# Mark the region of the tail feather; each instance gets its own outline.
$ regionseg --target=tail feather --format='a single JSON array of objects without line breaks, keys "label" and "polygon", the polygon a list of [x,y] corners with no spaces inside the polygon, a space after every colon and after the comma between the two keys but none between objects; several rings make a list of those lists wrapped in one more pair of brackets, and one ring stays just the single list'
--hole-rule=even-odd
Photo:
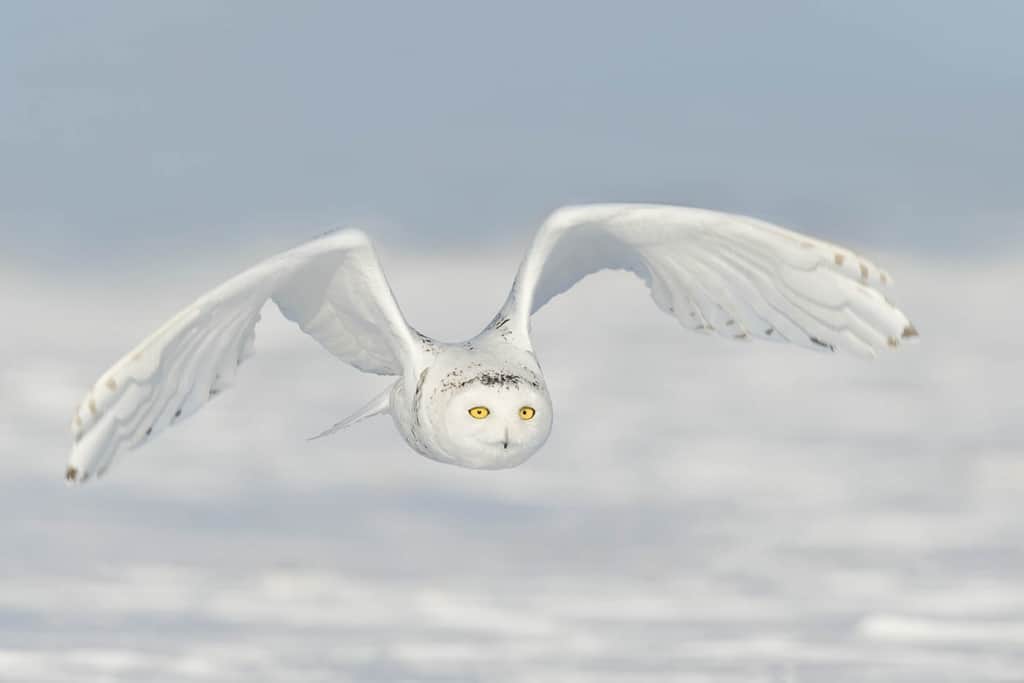
[{"label": "tail feather", "polygon": [[387,389],[353,414],[336,423],[331,427],[316,435],[308,438],[310,441],[319,439],[333,434],[367,418],[377,415],[390,413],[392,387],[389,386]]}]

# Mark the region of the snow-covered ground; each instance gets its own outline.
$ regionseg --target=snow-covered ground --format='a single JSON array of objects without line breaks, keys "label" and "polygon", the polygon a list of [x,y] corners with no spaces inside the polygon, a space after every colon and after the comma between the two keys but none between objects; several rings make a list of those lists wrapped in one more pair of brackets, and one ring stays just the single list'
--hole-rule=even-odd
[{"label": "snow-covered ground", "polygon": [[[1024,254],[962,267],[950,261],[871,254],[897,277],[892,297],[908,311],[923,336],[920,344],[870,363],[785,348],[731,343],[688,333],[657,312],[638,283],[619,273],[599,276],[543,311],[535,321],[537,347],[555,399],[556,428],[546,448],[517,471],[471,472],[428,462],[407,449],[387,419],[376,419],[326,440],[303,441],[371,397],[387,381],[340,365],[268,308],[240,384],[183,425],[118,463],[106,479],[71,489],[61,480],[73,406],[98,374],[163,319],[231,271],[232,266],[47,278],[12,263],[0,270],[0,358],[0,576],[0,680],[21,681],[744,681],[1024,681],[1024,426],[1022,422]],[[410,321],[427,334],[449,339],[467,336],[488,321],[504,296],[519,255],[414,258],[385,253],[385,267]]]}]

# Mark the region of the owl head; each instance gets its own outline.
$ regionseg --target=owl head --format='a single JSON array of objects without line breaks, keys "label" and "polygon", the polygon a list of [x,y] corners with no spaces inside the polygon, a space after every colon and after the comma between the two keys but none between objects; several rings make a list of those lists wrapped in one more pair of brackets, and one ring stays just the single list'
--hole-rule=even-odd
[{"label": "owl head", "polygon": [[514,467],[532,456],[547,440],[552,424],[551,402],[541,377],[523,368],[474,368],[443,388],[443,399],[438,402],[434,423],[438,444],[454,464],[477,469],[501,469]]}]

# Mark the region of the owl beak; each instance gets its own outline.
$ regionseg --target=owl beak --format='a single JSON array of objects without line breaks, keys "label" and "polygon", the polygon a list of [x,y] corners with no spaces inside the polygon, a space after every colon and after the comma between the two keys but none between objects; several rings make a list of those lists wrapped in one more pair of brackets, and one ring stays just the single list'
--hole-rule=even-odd
[{"label": "owl beak", "polygon": [[503,446],[504,449],[507,449],[509,444],[509,435],[508,428],[506,428],[504,437]]}]

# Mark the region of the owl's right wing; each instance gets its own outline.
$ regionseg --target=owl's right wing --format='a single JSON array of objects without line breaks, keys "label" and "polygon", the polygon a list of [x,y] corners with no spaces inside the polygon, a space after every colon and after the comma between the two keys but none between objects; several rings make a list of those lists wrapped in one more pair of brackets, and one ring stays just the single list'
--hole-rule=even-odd
[{"label": "owl's right wing", "polygon": [[325,235],[254,266],[207,293],[185,308],[104,373],[79,405],[72,421],[73,444],[66,472],[67,480],[81,482],[94,473],[102,474],[117,455],[147,442],[164,428],[192,414],[230,385],[238,367],[251,351],[261,308],[271,298],[284,315],[337,357],[363,371],[386,375],[400,375],[406,363],[415,362],[419,342],[418,335],[406,322],[392,294],[371,243],[360,230],[342,230]]}]

